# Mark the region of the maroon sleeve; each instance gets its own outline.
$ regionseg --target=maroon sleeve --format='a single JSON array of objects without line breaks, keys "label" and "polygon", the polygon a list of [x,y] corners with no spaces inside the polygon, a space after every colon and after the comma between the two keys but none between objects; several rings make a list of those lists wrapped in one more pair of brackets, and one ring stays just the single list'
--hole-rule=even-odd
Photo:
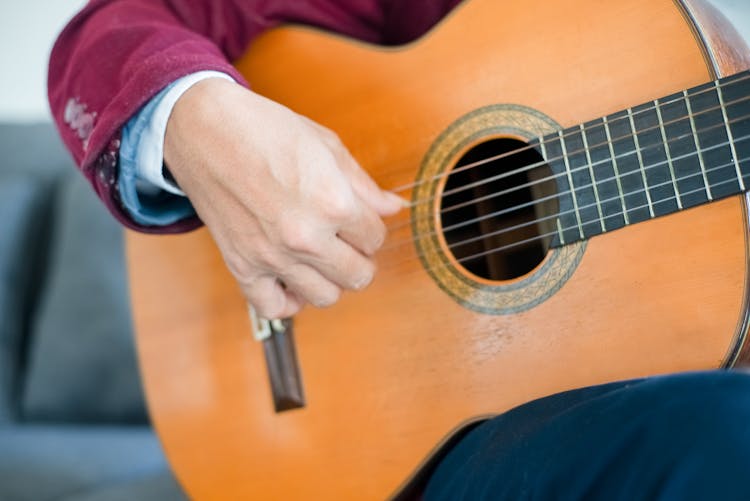
[{"label": "maroon sleeve", "polygon": [[143,227],[133,221],[119,201],[117,190],[117,165],[120,129],[139,108],[168,84],[185,75],[202,70],[219,70],[231,75],[239,82],[246,83],[230,63],[241,55],[252,39],[264,30],[282,23],[298,23],[312,25],[374,43],[397,43],[417,36],[441,17],[456,0],[441,1],[417,0],[402,2],[395,0],[93,0],[71,21],[60,35],[51,53],[48,80],[49,99],[52,113],[63,140],[81,169],[110,210],[125,225],[142,231],[175,232],[190,230],[201,223],[195,218],[164,227]]}]

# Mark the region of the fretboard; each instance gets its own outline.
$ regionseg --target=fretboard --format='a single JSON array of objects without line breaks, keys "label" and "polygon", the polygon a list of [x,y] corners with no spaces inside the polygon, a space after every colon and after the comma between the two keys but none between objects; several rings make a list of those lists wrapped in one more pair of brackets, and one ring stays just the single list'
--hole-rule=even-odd
[{"label": "fretboard", "polygon": [[750,72],[744,72],[661,98],[546,136],[530,143],[545,157],[557,181],[559,210],[553,247],[588,238],[598,234],[744,192],[750,185]]}]

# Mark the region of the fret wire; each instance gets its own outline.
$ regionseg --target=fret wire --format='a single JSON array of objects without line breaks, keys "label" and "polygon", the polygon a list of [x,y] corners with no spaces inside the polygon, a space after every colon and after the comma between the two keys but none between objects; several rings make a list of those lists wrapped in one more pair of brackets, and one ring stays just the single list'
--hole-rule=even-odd
[{"label": "fret wire", "polygon": [[562,150],[562,154],[569,185],[571,189],[572,199],[575,211],[575,214],[579,232],[581,238],[584,238],[582,224],[576,196],[575,188],[573,183],[571,170],[566,146],[562,134],[562,130],[558,130],[558,134]]},{"label": "fret wire", "polygon": [[646,177],[645,171],[643,168],[643,159],[640,144],[634,122],[632,108],[628,108],[627,112],[631,129],[633,133],[633,137],[635,149],[637,155],[639,168],[643,182],[649,213],[651,218],[655,217],[652,200],[648,188],[648,183]]},{"label": "fret wire", "polygon": [[687,89],[682,92],[685,101],[694,142],[698,153],[698,158],[707,197],[709,201],[713,200],[713,196],[710,189],[708,181],[703,157],[694,118],[691,104],[689,98]]},{"label": "fret wire", "polygon": [[606,229],[598,191],[597,183],[595,177],[593,169],[593,162],[591,157],[585,130],[584,124],[579,125],[583,141],[583,145],[586,155],[587,163],[592,182],[592,185],[596,203],[597,211],[599,216],[602,232],[606,232]]},{"label": "fret wire", "polygon": [[615,154],[607,117],[606,116],[602,118],[605,130],[605,132],[612,162],[617,186],[621,204],[623,209],[623,214],[625,225],[630,225],[623,193],[617,161],[617,158]]},{"label": "fret wire", "polygon": [[739,164],[733,137],[729,124],[729,120],[726,111],[726,107],[724,102],[722,90],[718,80],[715,80],[714,83],[717,93],[729,143],[734,163],[736,173],[741,190],[745,192],[745,186]]},{"label": "fret wire", "polygon": [[559,213],[553,216],[556,218],[556,223],[557,229],[561,244],[565,246],[565,242],[564,235],[560,221],[560,217],[559,219],[560,214]]},{"label": "fret wire", "polygon": [[661,110],[661,106],[658,99],[654,99],[654,105],[658,119],[660,132],[665,150],[669,170],[672,181],[673,188],[676,196],[676,202],[679,210],[683,209],[682,201],[677,184],[677,180],[675,174],[673,162],[667,138]]}]

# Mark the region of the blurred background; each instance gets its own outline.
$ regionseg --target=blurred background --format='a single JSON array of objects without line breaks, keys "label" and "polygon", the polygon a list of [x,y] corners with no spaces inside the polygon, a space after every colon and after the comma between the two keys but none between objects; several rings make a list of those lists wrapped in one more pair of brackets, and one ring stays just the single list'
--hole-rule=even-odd
[{"label": "blurred background", "polygon": [[136,361],[123,248],[123,230],[103,208],[84,178],[74,168],[51,123],[46,97],[47,58],[58,32],[86,1],[82,0],[0,1],[0,216],[0,398],[0,501],[64,500],[69,501],[185,501],[185,496],[172,474],[148,418]]},{"label": "blurred background", "polygon": [[3,70],[3,76],[0,80],[0,121],[30,121],[50,120],[46,98],[46,71],[48,56],[57,34],[67,22],[86,2],[85,0],[27,0],[22,2],[3,2],[0,10],[0,66]]}]

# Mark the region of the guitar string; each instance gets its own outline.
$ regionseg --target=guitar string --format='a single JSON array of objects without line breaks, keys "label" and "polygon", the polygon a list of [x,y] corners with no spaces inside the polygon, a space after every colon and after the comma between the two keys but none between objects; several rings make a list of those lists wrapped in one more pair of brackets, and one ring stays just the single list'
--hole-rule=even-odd
[{"label": "guitar string", "polygon": [[[486,256],[539,240],[554,237],[558,231],[553,231],[501,246],[481,252],[460,258],[455,258],[457,263],[463,263]],[[442,264],[423,267],[417,267],[399,274],[402,278],[406,276],[411,275],[425,271],[432,272],[449,267],[450,263],[440,263]],[[390,268],[394,268],[400,265],[404,265],[415,261],[414,257],[388,264]],[[697,193],[704,192],[705,188],[697,188],[684,193],[682,196]],[[648,204],[640,204],[642,205],[626,210],[629,211],[648,208]],[[731,182],[737,182],[733,178],[716,183],[715,186]],[[611,214],[611,216],[622,216],[626,211],[620,212]],[[577,229],[577,226],[563,228],[563,231]],[[666,201],[678,198],[674,196],[663,199]],[[722,167],[727,167],[733,165],[729,162]],[[436,255],[439,253],[434,251],[429,255]],[[587,240],[598,235],[598,234],[586,239]],[[695,174],[700,176],[700,173]],[[419,257],[419,252],[416,256]]]},{"label": "guitar string", "polygon": [[[448,249],[452,250],[463,245],[486,238],[506,233],[547,220],[555,219],[563,215],[575,213],[575,208],[570,210],[562,211],[492,232],[467,239],[448,245]],[[576,230],[580,227],[577,225],[562,227],[558,230],[515,242],[491,249],[475,255],[465,256],[456,260],[460,262],[469,261],[488,254],[501,251],[538,240],[543,240],[569,230]],[[696,193],[705,192],[705,188],[701,187],[660,199],[654,204],[661,204]],[[608,214],[605,220],[624,215],[625,213],[648,208],[650,204],[646,203]],[[706,173],[732,167],[733,161],[722,165],[706,169]],[[429,252],[417,252],[416,257],[421,259],[439,254],[439,250]],[[693,177],[698,177],[703,174],[699,171],[676,179],[681,182]],[[413,256],[390,264],[395,266],[414,261]],[[621,198],[617,195],[600,201],[601,203],[610,202],[619,202]],[[651,188],[662,187],[672,185],[672,179],[651,186]],[[729,179],[712,184],[714,187],[731,182],[739,183],[736,179]],[[628,225],[623,225],[613,229],[598,233],[588,238],[620,229]],[[578,207],[579,209],[594,208],[597,202]],[[431,235],[425,234],[414,239],[414,241],[423,239]],[[645,193],[645,188],[632,192],[632,194]],[[581,226],[595,224],[599,221],[589,221]],[[678,210],[666,215],[682,212]],[[744,139],[750,138],[749,134]]]},{"label": "guitar string", "polygon": [[[443,197],[451,195],[492,182],[500,180],[545,166],[549,163],[589,152],[595,148],[607,146],[618,141],[634,138],[636,133],[616,137],[611,140],[571,152],[566,155],[540,161],[469,184],[441,193]],[[473,199],[445,208],[440,209],[439,214],[443,214],[474,203],[491,199],[511,192],[515,190],[540,184],[559,177],[567,176],[568,168],[564,172],[540,179],[501,193],[494,193]],[[657,148],[688,137],[684,135],[668,139],[664,138],[662,133],[662,141],[642,148],[638,148],[620,154],[611,159],[604,159],[591,163],[591,167],[623,158],[630,155],[645,151],[651,148]],[[654,131],[668,125],[721,109],[722,105],[691,114],[644,129],[640,129],[639,133]],[[723,122],[695,131],[695,135],[702,133],[715,128],[738,122],[750,117],[746,115],[727,122]],[[409,207],[412,208],[435,200],[435,195],[410,202]],[[462,167],[484,165],[506,155],[502,154],[497,156],[475,162]],[[724,108],[729,105],[750,100],[750,95],[724,104]],[[588,169],[590,164],[586,164],[569,170],[571,174]],[[434,176],[434,180],[449,176],[459,170],[454,170]],[[409,223],[397,223],[387,227],[389,231],[398,229]],[[521,151],[529,147],[516,150]]]},{"label": "guitar string", "polygon": [[[465,165],[447,172],[438,174],[433,177],[394,187],[388,190],[396,194],[410,190],[425,183],[436,181],[451,174],[474,168],[499,159],[533,149],[530,144],[517,149],[503,153]],[[650,101],[655,105],[633,112],[630,107],[623,111],[631,110],[633,116],[663,108],[666,105],[687,101],[685,95],[679,92],[678,96],[669,101],[659,102],[660,98]],[[714,85],[708,87],[688,96],[690,98],[731,85],[750,79],[750,72],[746,72],[742,77],[721,83],[721,80],[713,81]],[[689,113],[666,124],[673,123],[677,121],[696,116],[705,112],[714,111],[748,99],[748,96],[730,102],[726,102],[722,105],[694,114]],[[556,135],[551,139],[545,141],[541,140],[549,135],[542,136],[534,139],[539,139],[539,145],[543,146],[557,141],[562,138],[578,133],[580,129],[576,128],[570,132],[560,135]],[[609,125],[621,120],[629,120],[630,116],[626,115],[606,121]],[[635,132],[613,139],[613,141],[636,136]],[[584,152],[584,148],[568,155]],[[548,161],[561,160],[562,156]],[[607,119],[606,115],[595,120]],[[594,146],[600,146],[609,143],[605,142]]]},{"label": "guitar string", "polygon": [[[548,200],[552,200],[565,195],[576,196],[575,192],[611,181],[615,181],[629,175],[636,174],[677,161],[683,160],[736,143],[749,139],[750,135],[735,138],[733,142],[727,141],[691,152],[677,157],[669,157],[665,160],[630,171],[624,174],[620,173],[603,179],[594,180],[590,183],[559,192],[530,201],[506,208],[478,217],[453,224],[442,229],[442,234],[462,227],[529,207]],[[434,231],[417,237],[412,237],[387,244],[382,251],[410,244],[418,238],[422,238],[436,234]],[[431,214],[413,221],[410,219],[397,225],[392,225],[386,229],[390,233],[394,233],[396,229],[402,228],[416,222],[431,218]],[[632,193],[621,193],[622,197],[644,191],[655,186],[647,186]],[[518,186],[501,191],[500,193],[506,194],[521,188]],[[636,149],[616,158],[622,159],[626,156],[636,154]],[[750,118],[750,114],[737,118],[736,121],[744,120]],[[676,183],[683,179],[675,176],[672,182]],[[563,175],[559,174],[547,177],[548,180]],[[537,180],[526,185],[540,184]],[[710,127],[712,128],[724,126],[724,123]],[[588,164],[579,169],[588,169]],[[738,163],[746,159],[736,159]],[[661,144],[651,146],[660,146]],[[617,198],[621,198],[619,194]]]}]

